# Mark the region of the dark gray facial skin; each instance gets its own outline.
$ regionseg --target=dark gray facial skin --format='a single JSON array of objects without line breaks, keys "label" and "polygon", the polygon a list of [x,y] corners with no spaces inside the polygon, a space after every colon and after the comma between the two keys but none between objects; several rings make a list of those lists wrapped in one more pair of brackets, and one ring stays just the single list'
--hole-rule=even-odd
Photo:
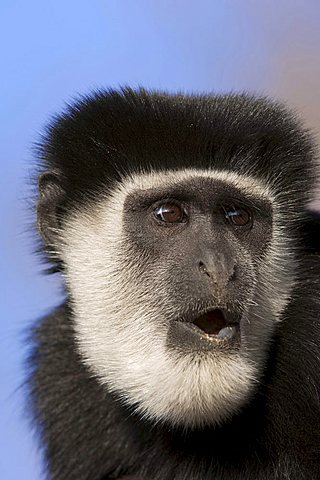
[{"label": "dark gray facial skin", "polygon": [[[208,178],[196,178],[165,189],[153,189],[135,192],[127,197],[124,207],[124,226],[126,243],[132,245],[131,258],[144,257],[144,261],[135,266],[142,282],[148,287],[153,278],[153,288],[157,289],[159,306],[167,313],[168,328],[167,345],[169,349],[175,349],[183,354],[189,352],[229,352],[254,349],[262,340],[266,343],[272,332],[274,321],[266,299],[262,305],[257,305],[256,298],[260,272],[272,235],[272,205],[266,198],[245,194],[235,187],[222,181]],[[207,312],[216,309],[221,310],[227,323],[235,330],[230,338],[218,339],[192,326],[192,322]],[[157,215],[162,205],[175,204],[183,213],[181,220],[172,223],[160,220]],[[249,216],[249,221],[243,225],[233,224],[228,214],[242,208]],[[266,324],[261,327],[261,312]],[[264,349],[259,345],[259,357]]]}]

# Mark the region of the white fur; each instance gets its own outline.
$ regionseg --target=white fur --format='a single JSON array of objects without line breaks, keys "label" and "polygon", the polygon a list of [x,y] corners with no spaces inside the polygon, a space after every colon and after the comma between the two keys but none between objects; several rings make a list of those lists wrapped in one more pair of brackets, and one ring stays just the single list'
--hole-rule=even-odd
[{"label": "white fur", "polygon": [[[87,364],[102,384],[118,394],[124,402],[134,406],[141,413],[154,421],[169,421],[176,424],[195,425],[206,423],[219,423],[239,409],[249,396],[257,377],[257,368],[242,351],[230,354],[215,351],[187,354],[166,348],[166,338],[168,327],[167,317],[162,317],[157,301],[157,289],[163,288],[157,282],[149,290],[142,285],[135,272],[134,265],[140,258],[131,259],[134,266],[128,272],[124,265],[128,252],[122,236],[123,206],[127,195],[136,190],[174,184],[193,177],[204,177],[222,180],[238,187],[245,193],[274,200],[270,191],[253,178],[229,172],[187,169],[173,172],[134,174],[121,183],[104,199],[79,211],[71,212],[62,234],[63,244],[61,255],[66,267],[66,278],[75,314],[75,326],[79,349]],[[267,293],[274,296],[274,308],[276,315],[285,307],[290,290],[279,286],[278,296],[273,290]],[[271,275],[274,268],[280,269],[281,259],[275,258],[280,239],[279,232],[275,231],[273,244],[270,249],[271,260],[266,275]]]}]

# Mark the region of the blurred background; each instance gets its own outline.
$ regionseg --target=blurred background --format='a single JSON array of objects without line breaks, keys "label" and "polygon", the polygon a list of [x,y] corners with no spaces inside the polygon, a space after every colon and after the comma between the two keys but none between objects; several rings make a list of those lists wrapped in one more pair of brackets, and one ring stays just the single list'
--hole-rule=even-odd
[{"label": "blurred background", "polygon": [[0,0],[0,36],[1,62],[0,143],[1,147],[0,194],[1,227],[0,240],[1,263],[0,292],[0,480],[41,480],[41,461],[35,440],[24,417],[23,394],[21,387],[24,378],[23,363],[26,352],[24,342],[25,332],[34,320],[45,314],[63,298],[62,284],[59,276],[44,276],[42,263],[35,254],[36,244],[33,232],[35,219],[30,200],[32,193],[30,182],[34,163],[32,147],[50,116],[62,109],[66,101],[93,88],[126,85],[195,92],[251,91],[282,99],[299,111],[309,127],[320,138],[320,2],[316,0],[267,0],[258,2],[253,0],[158,0],[90,0],[45,0]]}]

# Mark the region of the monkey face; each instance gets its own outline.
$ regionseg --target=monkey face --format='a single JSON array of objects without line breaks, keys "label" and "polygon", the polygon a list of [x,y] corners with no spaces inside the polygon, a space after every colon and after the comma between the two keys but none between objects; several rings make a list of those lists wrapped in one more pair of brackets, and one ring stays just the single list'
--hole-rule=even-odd
[{"label": "monkey face", "polygon": [[144,260],[136,265],[127,265],[126,270],[135,270],[140,282],[145,282],[147,290],[155,292],[158,308],[163,309],[169,322],[168,346],[176,348],[182,352],[239,350],[241,343],[241,323],[255,293],[254,286],[257,280],[258,267],[270,244],[272,233],[272,207],[268,198],[252,193],[246,194],[228,182],[208,177],[192,177],[171,185],[165,184],[160,187],[135,191],[126,198],[124,206],[124,223],[123,232],[125,236],[124,249],[129,245],[131,250],[126,253],[125,259],[138,258],[143,252]]},{"label": "monkey face", "polygon": [[134,407],[138,413],[154,421],[164,421],[185,426],[220,423],[240,409],[253,393],[266,358],[274,327],[286,305],[293,283],[293,275],[285,265],[286,250],[278,242],[275,212],[277,207],[270,192],[255,179],[227,172],[189,170],[134,175],[125,179],[115,187],[110,195],[101,195],[86,208],[70,213],[63,227],[61,255],[75,315],[75,328],[80,352],[89,367],[103,384],[117,395],[120,400]]}]

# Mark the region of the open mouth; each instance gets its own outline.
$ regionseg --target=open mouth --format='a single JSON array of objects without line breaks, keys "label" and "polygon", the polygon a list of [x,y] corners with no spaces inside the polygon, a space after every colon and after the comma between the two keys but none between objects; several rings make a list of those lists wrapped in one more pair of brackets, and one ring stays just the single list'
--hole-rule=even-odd
[{"label": "open mouth", "polygon": [[190,322],[188,322],[188,325],[193,331],[203,335],[208,339],[220,342],[223,341],[230,341],[238,337],[239,337],[239,319],[235,319],[235,315],[231,315],[226,313],[220,309],[212,309],[205,312]]}]

